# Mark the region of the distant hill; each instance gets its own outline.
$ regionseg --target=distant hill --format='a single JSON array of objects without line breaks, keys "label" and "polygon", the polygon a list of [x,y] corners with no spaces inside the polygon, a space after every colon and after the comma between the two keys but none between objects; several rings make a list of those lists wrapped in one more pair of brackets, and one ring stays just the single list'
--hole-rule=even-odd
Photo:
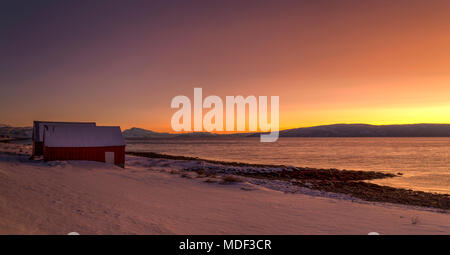
[{"label": "distant hill", "polygon": [[333,125],[329,125],[301,128],[292,129],[280,131],[280,137],[450,137],[450,124],[418,124],[396,125],[378,125],[356,124],[337,124]]},{"label": "distant hill", "polygon": [[168,138],[176,136],[176,135],[168,133],[162,133],[156,132],[149,130],[133,127],[122,132],[125,139],[137,139],[156,138]]},{"label": "distant hill", "polygon": [[162,138],[188,138],[209,137],[213,137],[220,136],[220,135],[212,133],[206,132],[199,132],[183,133],[177,134],[171,133],[155,132],[153,131],[140,128],[133,127],[122,132],[125,139],[141,139]]},{"label": "distant hill", "polygon": [[31,139],[32,135],[32,127],[12,127],[8,125],[2,124],[0,124],[0,138],[5,139],[5,138],[18,139]]}]

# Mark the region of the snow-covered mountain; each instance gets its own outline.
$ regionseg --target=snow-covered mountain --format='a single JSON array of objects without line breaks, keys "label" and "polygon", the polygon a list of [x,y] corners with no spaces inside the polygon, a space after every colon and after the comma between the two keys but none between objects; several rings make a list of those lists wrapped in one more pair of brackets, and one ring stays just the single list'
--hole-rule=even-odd
[{"label": "snow-covered mountain", "polygon": [[4,138],[21,139],[27,139],[32,137],[32,127],[12,127],[8,125],[2,124],[0,124],[0,138]]},{"label": "snow-covered mountain", "polygon": [[136,139],[155,138],[168,138],[176,136],[177,135],[167,133],[163,133],[155,132],[153,131],[140,128],[133,127],[122,132],[125,139]]},{"label": "snow-covered mountain", "polygon": [[[280,137],[450,137],[450,124],[416,124],[394,125],[379,125],[357,124],[335,124],[333,125],[328,125],[291,129],[280,131]],[[205,132],[198,132],[179,134],[159,133],[142,129],[134,128],[130,130],[138,130],[134,132],[132,137],[137,138],[169,137],[180,138],[203,137],[259,137],[261,133],[246,133],[224,134],[217,134]],[[124,134],[126,138],[128,137]]]},{"label": "snow-covered mountain", "polygon": [[187,138],[208,137],[213,137],[218,136],[220,135],[212,133],[206,132],[199,132],[183,133],[179,134],[173,133],[155,132],[153,131],[140,128],[133,127],[122,132],[125,139],[139,139],[160,138]]}]

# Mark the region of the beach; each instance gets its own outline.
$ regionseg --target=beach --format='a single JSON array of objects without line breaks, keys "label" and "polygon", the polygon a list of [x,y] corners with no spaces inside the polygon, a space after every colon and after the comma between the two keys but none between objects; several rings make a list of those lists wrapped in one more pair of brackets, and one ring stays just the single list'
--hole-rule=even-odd
[{"label": "beach", "polygon": [[125,168],[97,162],[79,161],[63,161],[45,162],[37,160],[30,160],[27,154],[29,147],[2,143],[0,157],[0,234],[66,234],[73,231],[82,234],[364,234],[375,232],[382,234],[450,234],[450,215],[447,210],[398,204],[363,201],[344,194],[327,193],[300,187],[290,193],[275,182],[267,184],[253,182],[241,176],[239,182],[219,175],[206,177],[183,169],[201,164],[193,160],[181,160],[143,157],[127,155]]}]

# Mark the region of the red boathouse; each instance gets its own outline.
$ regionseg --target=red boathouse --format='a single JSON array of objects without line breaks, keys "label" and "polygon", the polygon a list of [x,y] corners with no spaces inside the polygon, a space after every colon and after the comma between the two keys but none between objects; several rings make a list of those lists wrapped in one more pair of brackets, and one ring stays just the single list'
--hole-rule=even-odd
[{"label": "red boathouse", "polygon": [[62,122],[40,121],[34,121],[33,123],[32,144],[32,156],[39,156],[43,155],[43,142],[44,126],[92,126],[90,127],[96,126],[96,122]]},{"label": "red boathouse", "polygon": [[125,144],[120,127],[98,126],[49,126],[45,125],[43,138],[44,148],[43,153],[45,161],[60,160],[83,160],[96,161],[115,164],[124,167],[125,163]]}]

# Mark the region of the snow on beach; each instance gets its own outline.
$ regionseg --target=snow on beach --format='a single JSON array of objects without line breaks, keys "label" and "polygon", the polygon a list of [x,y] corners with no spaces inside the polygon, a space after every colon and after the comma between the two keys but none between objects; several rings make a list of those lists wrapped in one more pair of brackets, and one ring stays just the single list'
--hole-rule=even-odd
[{"label": "snow on beach", "polygon": [[62,161],[48,162],[28,160],[29,147],[12,144],[0,144],[0,151],[9,153],[0,153],[0,234],[66,234],[73,231],[83,234],[366,234],[373,231],[382,234],[450,234],[450,214],[435,209],[359,201],[348,196],[322,192],[292,185],[285,181],[253,179],[240,177],[240,183],[232,179],[228,180],[220,174],[205,176],[182,170],[194,167],[214,167],[209,163],[192,160],[176,160],[127,156],[126,169],[97,162],[75,161]]}]

